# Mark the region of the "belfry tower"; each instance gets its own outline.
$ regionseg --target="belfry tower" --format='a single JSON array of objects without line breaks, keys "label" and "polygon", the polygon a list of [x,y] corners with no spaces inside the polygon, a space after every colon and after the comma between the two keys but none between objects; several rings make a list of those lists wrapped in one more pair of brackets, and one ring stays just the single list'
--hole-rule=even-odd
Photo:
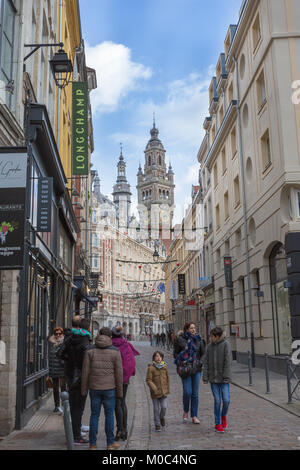
[{"label": "belfry tower", "polygon": [[[153,228],[157,231],[155,238],[162,238],[162,230],[168,227],[169,229],[172,227],[174,204],[174,173],[170,164],[167,173],[166,162],[166,151],[161,141],[158,137],[159,133],[154,120],[153,127],[150,132],[151,136],[145,150],[145,163],[143,172],[140,164],[137,176],[137,185],[140,221],[143,228],[147,225],[149,233],[153,232]],[[159,229],[159,236],[156,235]]]}]

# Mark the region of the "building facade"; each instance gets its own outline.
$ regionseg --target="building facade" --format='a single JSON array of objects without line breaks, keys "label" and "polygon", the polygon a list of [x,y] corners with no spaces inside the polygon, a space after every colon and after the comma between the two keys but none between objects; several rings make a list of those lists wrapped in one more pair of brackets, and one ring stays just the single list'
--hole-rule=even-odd
[{"label": "building facade", "polygon": [[209,90],[209,116],[205,121],[206,134],[198,156],[202,166],[203,186],[207,174],[211,175],[211,199],[213,218],[212,258],[215,293],[215,314],[216,324],[224,328],[239,361],[246,362],[247,350],[251,350],[258,365],[262,364],[264,352],[272,355],[271,367],[278,371],[284,371],[283,357],[292,352],[292,339],[297,337],[298,323],[291,299],[295,286],[287,282],[295,271],[292,256],[288,262],[286,250],[292,249],[286,242],[287,235],[292,234],[295,239],[299,234],[299,162],[300,122],[299,107],[292,101],[293,85],[299,75],[299,37],[300,27],[297,2],[255,0],[242,2],[238,25],[230,25],[224,44],[224,52],[220,56]]}]

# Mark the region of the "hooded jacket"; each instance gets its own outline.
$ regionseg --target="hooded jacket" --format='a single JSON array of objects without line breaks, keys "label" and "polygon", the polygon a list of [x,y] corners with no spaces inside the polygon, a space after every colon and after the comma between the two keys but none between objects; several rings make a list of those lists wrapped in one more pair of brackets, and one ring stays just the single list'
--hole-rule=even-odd
[{"label": "hooded jacket", "polygon": [[170,385],[168,369],[166,362],[158,366],[154,361],[152,364],[149,364],[147,373],[146,382],[150,389],[151,398],[153,399],[165,397],[170,393]]},{"label": "hooded jacket", "polygon": [[123,372],[121,355],[118,349],[112,346],[112,341],[110,337],[103,335],[98,335],[96,338],[94,347],[86,351],[82,368],[81,387],[81,393],[83,396],[87,395],[88,390],[109,390],[116,389],[116,398],[123,398]]},{"label": "hooded jacket", "polygon": [[141,354],[126,340],[122,337],[116,337],[112,339],[112,344],[120,351],[122,359],[123,373],[123,383],[126,384],[129,382],[131,376],[134,376],[136,372],[136,364],[135,357]]},{"label": "hooded jacket", "polygon": [[79,370],[81,372],[85,352],[90,346],[90,335],[83,332],[85,330],[78,330],[78,333],[74,334],[74,333],[66,337],[62,345],[58,349],[57,353],[56,353],[59,358],[65,361],[65,375],[68,377],[73,377],[75,372],[77,375]]},{"label": "hooded jacket", "polygon": [[217,383],[231,383],[231,371],[232,355],[230,346],[227,340],[222,336],[219,342],[214,343],[210,343],[207,348],[207,351],[204,363],[203,380],[204,382]]}]

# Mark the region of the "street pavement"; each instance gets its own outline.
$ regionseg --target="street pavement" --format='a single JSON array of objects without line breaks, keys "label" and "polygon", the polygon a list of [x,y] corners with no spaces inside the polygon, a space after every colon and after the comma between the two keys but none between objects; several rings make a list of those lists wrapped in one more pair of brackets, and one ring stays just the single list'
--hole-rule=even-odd
[{"label": "street pavement", "polygon": [[[271,396],[264,393],[265,381],[263,371],[254,370],[254,387],[249,387],[247,383],[247,371],[244,366],[234,363],[233,382],[240,385],[231,384],[231,401],[228,418],[229,428],[224,435],[215,434],[214,429],[213,400],[209,384],[205,385],[201,382],[199,394],[199,415],[200,425],[194,425],[190,418],[187,424],[182,421],[182,387],[181,380],[177,375],[171,352],[163,350],[170,374],[171,393],[168,399],[168,406],[166,418],[166,428],[161,433],[155,432],[152,404],[148,387],[145,382],[147,367],[151,361],[154,350],[159,349],[144,342],[135,342],[134,345],[142,355],[136,358],[137,372],[135,377],[131,379],[127,397],[129,438],[126,442],[121,441],[121,450],[257,450],[300,450],[300,414],[297,407],[291,408],[287,404],[285,379],[281,376],[276,381],[271,377]],[[0,441],[0,450],[62,450],[67,449],[62,416],[53,414],[53,399],[51,393],[49,398],[22,431],[15,431]],[[98,450],[106,450],[106,443],[104,428],[104,418],[102,409],[99,426]],[[90,404],[88,398],[82,423],[89,424]],[[74,448],[76,451],[86,450],[88,446]]]}]

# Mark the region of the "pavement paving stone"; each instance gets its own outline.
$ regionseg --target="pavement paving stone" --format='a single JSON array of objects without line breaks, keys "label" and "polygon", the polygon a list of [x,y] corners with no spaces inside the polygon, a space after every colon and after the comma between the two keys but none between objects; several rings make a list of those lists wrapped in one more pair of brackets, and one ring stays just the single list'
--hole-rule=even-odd
[{"label": "pavement paving stone", "polygon": [[[137,364],[136,376],[131,379],[127,395],[129,439],[125,442],[120,440],[120,450],[260,450],[273,449],[300,450],[300,421],[298,416],[289,412],[283,407],[278,406],[279,401],[283,403],[286,392],[284,378],[276,378],[276,395],[272,397],[278,404],[268,401],[259,396],[263,389],[262,377],[260,373],[260,393],[254,394],[249,392],[246,385],[247,377],[238,364],[233,367],[239,373],[233,374],[235,380],[243,378],[241,387],[231,384],[231,401],[228,418],[229,428],[224,435],[214,433],[213,397],[209,386],[201,383],[199,395],[199,413],[200,425],[194,425],[190,420],[184,424],[182,418],[182,383],[177,374],[171,353],[165,350],[165,359],[169,366],[171,386],[166,419],[166,428],[160,433],[155,432],[154,426],[152,402],[148,387],[145,382],[147,367],[151,360],[154,349],[148,343],[133,343],[142,354],[136,358]],[[53,413],[53,399],[51,394],[49,398],[24,429],[20,431],[15,431],[0,441],[0,450],[63,450],[67,448],[62,416]],[[104,430],[104,414],[102,409],[99,423],[98,450],[106,450],[106,440]],[[89,424],[90,404],[88,397],[83,418],[83,424]],[[87,450],[88,446],[75,447],[75,450]],[[257,384],[259,375],[255,370]]]}]

